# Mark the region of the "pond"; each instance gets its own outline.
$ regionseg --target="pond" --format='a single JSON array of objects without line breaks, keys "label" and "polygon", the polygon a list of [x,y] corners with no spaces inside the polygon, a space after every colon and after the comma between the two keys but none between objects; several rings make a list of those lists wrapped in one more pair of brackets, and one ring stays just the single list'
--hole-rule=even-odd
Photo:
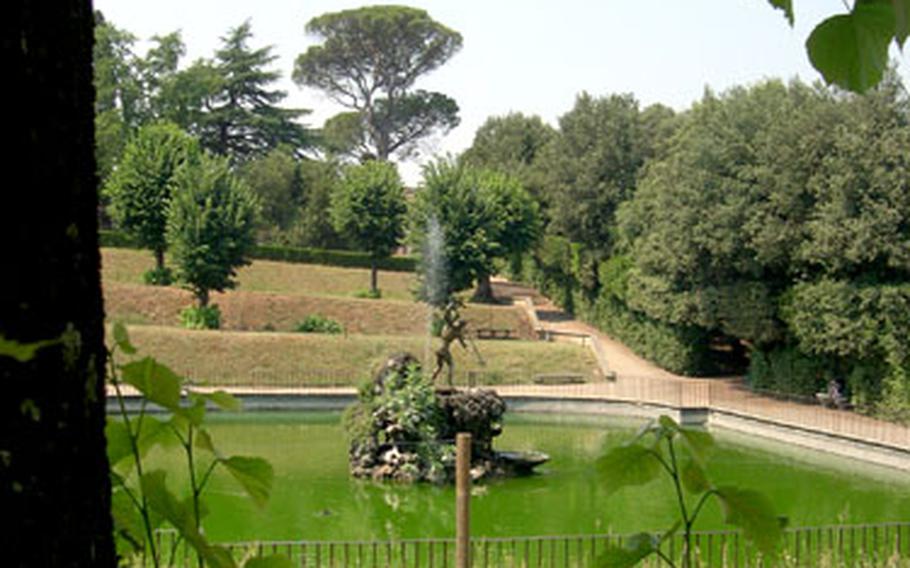
[{"label": "pond", "polygon": [[[454,490],[447,486],[380,484],[352,479],[347,472],[346,441],[338,413],[250,413],[234,415],[211,415],[211,434],[223,452],[263,456],[272,463],[277,474],[272,499],[261,511],[242,498],[239,488],[227,477],[215,478],[209,492],[210,515],[205,522],[209,536],[218,541],[298,539],[315,540],[357,540],[451,536],[454,532]],[[609,495],[595,475],[592,464],[605,448],[629,440],[642,421],[601,417],[510,414],[497,446],[501,449],[541,450],[553,458],[536,476],[491,482],[475,487],[472,502],[472,533],[479,536],[506,536],[560,534],[620,533],[667,528],[674,518],[674,497],[668,479]],[[731,483],[763,491],[794,526],[907,520],[910,516],[910,475],[816,452],[714,429],[720,447],[708,466],[715,483]],[[720,512],[713,504],[705,509],[697,529],[723,528]]]}]

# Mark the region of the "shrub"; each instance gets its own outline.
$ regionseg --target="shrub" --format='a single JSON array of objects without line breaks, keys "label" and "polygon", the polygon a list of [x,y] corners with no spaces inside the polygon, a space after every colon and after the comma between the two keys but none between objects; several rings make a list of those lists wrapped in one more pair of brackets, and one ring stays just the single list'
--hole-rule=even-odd
[{"label": "shrub", "polygon": [[342,325],[335,320],[318,314],[313,314],[308,316],[296,326],[296,331],[304,333],[315,333],[338,334],[343,333],[344,329]]},{"label": "shrub", "polygon": [[220,310],[216,303],[205,306],[191,306],[183,309],[180,313],[180,317],[182,326],[189,329],[220,329],[221,315]]},{"label": "shrub", "polygon": [[367,299],[381,299],[382,296],[381,289],[374,289],[376,290],[369,289],[363,290],[359,290],[354,293],[354,298]]},{"label": "shrub", "polygon": [[166,267],[159,268],[154,268],[145,272],[143,276],[144,283],[148,285],[159,286],[168,286],[173,283],[173,274],[170,268]]}]

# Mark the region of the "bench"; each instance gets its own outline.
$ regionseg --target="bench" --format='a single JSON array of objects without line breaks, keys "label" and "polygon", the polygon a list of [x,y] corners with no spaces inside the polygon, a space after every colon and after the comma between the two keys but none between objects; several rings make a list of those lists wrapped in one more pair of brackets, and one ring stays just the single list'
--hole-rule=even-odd
[{"label": "bench", "polygon": [[477,339],[512,339],[518,336],[515,330],[506,328],[475,328],[474,333]]},{"label": "bench", "polygon": [[585,383],[585,378],[583,374],[567,373],[549,373],[545,374],[537,374],[532,377],[533,384],[554,385],[577,384]]}]

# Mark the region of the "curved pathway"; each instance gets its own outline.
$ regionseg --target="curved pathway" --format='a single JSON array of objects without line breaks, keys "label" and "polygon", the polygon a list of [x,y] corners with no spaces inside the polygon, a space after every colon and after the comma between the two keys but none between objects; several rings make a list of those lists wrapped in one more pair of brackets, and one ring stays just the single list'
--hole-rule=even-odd
[{"label": "curved pathway", "polygon": [[659,404],[678,408],[697,407],[722,411],[728,414],[818,433],[831,434],[850,440],[868,443],[910,452],[910,428],[848,411],[825,408],[810,399],[763,396],[750,390],[742,377],[726,377],[706,379],[688,378],[668,372],[632,352],[628,347],[592,326],[573,319],[536,290],[527,286],[502,280],[494,280],[494,291],[498,297],[523,305],[542,336],[556,340],[591,341],[604,375],[613,379],[584,385],[553,387],[513,388],[517,392],[546,390],[553,396],[596,397]]}]

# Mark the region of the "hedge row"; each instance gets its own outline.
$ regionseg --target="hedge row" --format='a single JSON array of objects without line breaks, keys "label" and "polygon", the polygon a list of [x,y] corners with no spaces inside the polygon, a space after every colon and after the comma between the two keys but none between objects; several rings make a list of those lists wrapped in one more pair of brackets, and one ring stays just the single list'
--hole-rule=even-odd
[{"label": "hedge row", "polygon": [[[358,268],[370,268],[372,263],[369,255],[361,252],[289,247],[270,245],[256,245],[250,253],[250,257],[256,259],[281,261],[288,262]],[[404,272],[415,272],[417,267],[417,259],[413,257],[389,257],[378,261],[377,265],[381,270]]]},{"label": "hedge row", "polygon": [[[278,261],[307,264],[318,264],[332,266],[355,268],[371,268],[371,260],[369,255],[361,252],[289,247],[273,245],[255,245],[248,256],[253,259]],[[133,237],[118,231],[101,230],[100,235],[100,246],[114,248],[140,248]],[[417,259],[412,257],[392,257],[380,260],[377,264],[381,270],[403,272],[415,272],[417,265]]]},{"label": "hedge row", "polygon": [[520,273],[513,273],[512,277],[531,283],[563,309],[624,343],[637,354],[674,373],[693,376],[712,374],[715,370],[708,348],[708,339],[704,330],[667,324],[632,310],[606,286],[598,285],[596,276],[597,266],[579,246],[558,237],[546,237],[536,254],[526,256],[520,264]]}]

